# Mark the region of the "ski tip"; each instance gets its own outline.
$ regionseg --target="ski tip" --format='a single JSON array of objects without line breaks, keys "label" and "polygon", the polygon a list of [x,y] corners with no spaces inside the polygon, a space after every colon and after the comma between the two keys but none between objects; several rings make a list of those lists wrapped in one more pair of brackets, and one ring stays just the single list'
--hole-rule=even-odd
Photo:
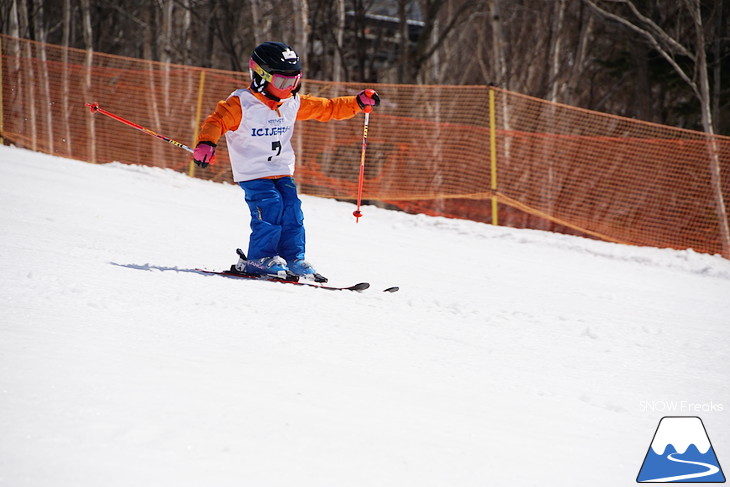
[{"label": "ski tip", "polygon": [[397,286],[394,286],[387,288],[382,291],[384,292],[393,293],[399,291],[399,287]]}]

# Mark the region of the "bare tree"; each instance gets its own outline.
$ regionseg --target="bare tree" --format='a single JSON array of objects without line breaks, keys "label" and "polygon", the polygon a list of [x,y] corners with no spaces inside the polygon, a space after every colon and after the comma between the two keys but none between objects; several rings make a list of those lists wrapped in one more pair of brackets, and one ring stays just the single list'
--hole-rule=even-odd
[{"label": "bare tree", "polygon": [[714,82],[713,87],[713,102],[712,106],[713,120],[715,131],[719,131],[720,123],[720,102],[722,86],[722,75],[723,39],[727,39],[727,26],[724,15],[723,6],[724,2],[721,0],[716,3],[717,7],[715,19],[715,28],[713,46],[713,50],[714,60],[712,69]]},{"label": "bare tree", "polygon": [[409,63],[409,46],[410,42],[408,18],[408,10],[409,0],[398,0],[398,19],[399,23],[398,30],[398,52],[399,62],[397,66],[397,78],[399,83],[404,83],[408,82],[406,75],[406,68]]},{"label": "bare tree", "polygon": [[43,117],[46,122],[47,144],[47,149],[49,153],[54,153],[53,120],[52,113],[53,115],[47,59],[46,46],[46,33],[47,29],[44,20],[44,9],[42,0],[33,0],[33,7],[34,13],[33,18],[33,22],[36,39],[41,42],[37,47],[40,60],[42,61],[39,66],[39,72],[41,80],[42,96],[42,107]]},{"label": "bare tree", "polygon": [[[26,0],[17,0],[16,13],[17,11],[17,23],[19,30],[21,36],[26,35],[30,32],[30,24],[28,16],[28,5]],[[25,61],[24,66],[26,82],[26,87],[27,99],[32,101],[35,100],[35,74],[31,63]],[[31,102],[29,105],[29,111],[28,115],[30,128],[31,146],[32,150],[37,150],[37,134],[35,104]],[[25,43],[23,56],[29,59],[33,59],[31,44]]]},{"label": "bare tree", "polygon": [[302,65],[306,66],[308,48],[309,30],[309,4],[308,0],[292,0],[292,9],[294,13],[294,35],[293,44],[299,55]]},{"label": "bare tree", "polygon": [[491,60],[494,67],[492,71],[494,78],[493,80],[495,84],[508,88],[509,84],[507,73],[507,50],[508,43],[503,29],[504,21],[502,13],[502,0],[487,0],[488,9],[490,14],[489,18],[491,30],[492,59]]},{"label": "bare tree", "polygon": [[343,54],[343,48],[345,32],[345,22],[346,18],[345,7],[345,0],[335,0],[336,6],[336,17],[337,21],[335,25],[334,39],[335,45],[333,51],[332,73],[331,77],[332,81],[339,82],[343,80],[344,69]]},{"label": "bare tree", "polygon": [[[666,60],[685,83],[689,86],[700,105],[702,125],[705,132],[711,136],[714,135],[714,124],[712,118],[712,108],[713,102],[710,90],[706,51],[705,28],[703,22],[700,0],[682,0],[681,6],[692,22],[693,38],[688,39],[689,46],[684,45],[681,40],[675,38],[648,16],[641,12],[632,0],[622,0],[618,3],[627,8],[627,13],[616,13],[607,9],[600,0],[583,0],[600,15],[619,23],[642,37]],[[708,141],[708,152],[710,163],[710,171],[724,257],[730,258],[730,226],[723,194],[719,150],[714,138],[710,137]],[[689,68],[683,67],[678,60],[678,55],[688,59],[692,62]]]},{"label": "bare tree", "polygon": [[[69,108],[70,88],[68,58],[68,49],[63,49],[62,54],[62,94],[61,99],[63,118],[63,124],[65,147],[65,153],[70,155],[72,146],[71,135],[70,112]],[[63,0],[62,42],[63,47],[68,48],[70,44],[72,11],[71,0]]]},{"label": "bare tree", "polygon": [[467,13],[472,6],[471,1],[465,0],[455,3],[450,15],[442,19],[442,15],[448,0],[428,0],[424,2],[423,15],[424,26],[420,32],[412,53],[408,59],[398,61],[406,64],[408,71],[405,75],[411,80],[417,80],[424,66],[444,44],[457,26],[462,26]]},{"label": "bare tree", "polygon": [[581,90],[581,85],[585,84],[585,80],[589,78],[589,69],[593,59],[590,53],[595,23],[594,16],[584,14],[585,9],[582,2],[578,9],[578,13],[577,24],[579,25],[577,42],[573,44],[574,53],[571,59],[570,67],[567,70],[567,79],[562,101],[564,103],[574,105],[580,105],[584,90]]},{"label": "bare tree", "polygon": [[[83,23],[83,31],[84,43],[86,48],[85,65],[85,73],[83,89],[85,99],[90,99],[92,83],[93,49],[93,38],[91,5],[90,0],[80,0]],[[89,161],[96,164],[96,147],[95,142],[96,138],[95,127],[95,117],[86,117],[89,145]]]},{"label": "bare tree", "polygon": [[252,26],[253,38],[254,44],[258,45],[265,40],[264,37],[264,29],[262,23],[261,12],[261,8],[262,0],[250,0],[251,22]]}]

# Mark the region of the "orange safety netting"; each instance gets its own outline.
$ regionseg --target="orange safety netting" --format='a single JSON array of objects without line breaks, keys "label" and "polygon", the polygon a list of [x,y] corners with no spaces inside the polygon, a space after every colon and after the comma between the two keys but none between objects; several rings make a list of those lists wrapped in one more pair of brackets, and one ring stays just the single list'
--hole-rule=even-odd
[{"label": "orange safety netting", "polygon": [[[434,86],[369,84],[381,94],[382,104],[370,117],[363,198],[405,210],[514,226],[567,231],[621,243],[696,250],[730,257],[730,242],[726,241],[727,214],[722,222],[723,195],[730,194],[730,138],[662,126],[561,105],[486,86]],[[201,120],[214,109],[216,102],[247,83],[247,73],[156,63],[1,36],[2,52],[0,129],[4,143],[96,163],[116,161],[169,168],[220,181],[232,181],[223,138],[217,164],[205,170],[191,167],[189,153],[100,115],[93,115],[84,103],[98,102],[102,108],[192,147]],[[297,180],[303,194],[350,200],[356,198],[363,129],[362,115],[350,120],[321,123],[314,121],[299,122],[293,141],[298,157]],[[302,91],[326,97],[354,94],[365,85],[305,80]],[[712,161],[720,170],[713,180]]]}]

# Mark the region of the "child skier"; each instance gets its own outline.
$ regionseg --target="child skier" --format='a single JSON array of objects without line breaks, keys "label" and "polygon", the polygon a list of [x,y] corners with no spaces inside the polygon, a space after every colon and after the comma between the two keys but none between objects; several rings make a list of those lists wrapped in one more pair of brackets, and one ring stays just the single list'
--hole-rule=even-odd
[{"label": "child skier", "polygon": [[247,259],[241,256],[235,270],[251,274],[288,278],[295,276],[322,282],[327,282],[305,259],[305,234],[301,204],[293,177],[295,165],[295,156],[291,143],[295,120],[315,119],[322,122],[352,118],[362,110],[369,111],[380,103],[379,95],[372,90],[363,90],[356,95],[330,99],[297,94],[300,88],[301,68],[299,57],[289,45],[276,42],[264,42],[255,48],[249,60],[251,83],[248,89],[235,90],[226,100],[218,103],[215,111],[203,122],[194,152],[194,162],[202,168],[214,163],[216,145],[221,135],[225,134],[234,179],[242,188],[251,213],[251,230]]}]

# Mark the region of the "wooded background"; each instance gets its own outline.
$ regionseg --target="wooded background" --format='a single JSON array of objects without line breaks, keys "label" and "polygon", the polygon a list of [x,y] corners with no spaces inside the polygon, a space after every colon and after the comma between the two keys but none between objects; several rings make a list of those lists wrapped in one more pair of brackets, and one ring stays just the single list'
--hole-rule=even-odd
[{"label": "wooded background", "polygon": [[13,36],[102,52],[165,62],[223,69],[244,70],[253,47],[266,40],[280,40],[293,46],[304,60],[304,77],[319,80],[450,85],[494,85],[520,93],[560,103],[673,126],[719,134],[730,134],[730,5],[721,0],[219,0],[2,0],[0,10],[2,32]]}]

